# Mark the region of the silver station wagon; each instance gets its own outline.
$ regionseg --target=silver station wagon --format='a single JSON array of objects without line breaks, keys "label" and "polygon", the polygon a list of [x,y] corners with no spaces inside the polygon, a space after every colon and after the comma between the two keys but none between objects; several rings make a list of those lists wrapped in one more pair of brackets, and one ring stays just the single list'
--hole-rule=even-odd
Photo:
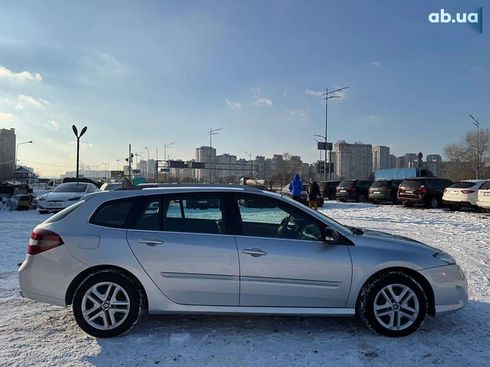
[{"label": "silver station wagon", "polygon": [[86,196],[83,200],[54,215],[34,229],[27,248],[27,255],[19,270],[20,289],[24,297],[60,306],[71,305],[76,321],[85,332],[96,337],[111,337],[127,332],[145,311],[151,314],[228,314],[232,313],[253,314],[356,316],[371,329],[381,334],[394,337],[408,335],[418,328],[426,316],[462,309],[467,301],[467,281],[461,269],[449,255],[437,249],[411,239],[380,232],[344,226],[324,215],[280,195],[244,186],[222,185],[176,185],[167,187],[132,191],[102,192]]}]

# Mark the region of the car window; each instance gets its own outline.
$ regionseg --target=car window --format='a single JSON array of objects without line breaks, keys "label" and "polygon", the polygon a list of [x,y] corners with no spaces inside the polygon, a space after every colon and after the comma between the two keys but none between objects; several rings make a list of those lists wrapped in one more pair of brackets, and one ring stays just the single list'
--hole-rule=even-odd
[{"label": "car window", "polygon": [[103,204],[97,209],[95,213],[90,220],[90,223],[103,226],[110,227],[122,228],[125,224],[132,209],[133,205],[133,200],[123,199],[125,200],[119,200],[107,202]]},{"label": "car window", "polygon": [[164,205],[165,211],[163,222],[163,231],[215,234],[226,234],[223,219],[223,198],[219,195],[202,193],[204,194],[183,194],[176,198],[171,198],[167,199]]},{"label": "car window", "polygon": [[318,221],[306,213],[295,207],[276,199],[255,195],[240,195],[236,197],[241,219],[241,234],[247,236],[290,239],[320,241],[322,240],[322,224]]},{"label": "car window", "polygon": [[490,189],[490,180],[488,181],[487,181],[482,185],[480,189],[485,190],[486,190]]},{"label": "car window", "polygon": [[147,200],[139,211],[134,226],[136,229],[145,230],[150,230],[157,231],[161,229],[160,201],[159,198],[151,198]]},{"label": "car window", "polygon": [[472,182],[458,182],[448,187],[451,188],[458,188],[463,189],[472,187],[476,185],[476,183]]}]

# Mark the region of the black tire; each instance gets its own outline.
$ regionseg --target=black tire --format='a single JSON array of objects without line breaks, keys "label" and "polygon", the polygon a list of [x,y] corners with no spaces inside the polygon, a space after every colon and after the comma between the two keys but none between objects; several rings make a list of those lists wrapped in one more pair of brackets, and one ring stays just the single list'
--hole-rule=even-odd
[{"label": "black tire", "polygon": [[436,198],[432,198],[426,203],[426,207],[430,208],[435,209],[439,207],[439,200]]},{"label": "black tire", "polygon": [[415,205],[411,202],[408,201],[404,203],[404,206],[407,207],[412,207]]},{"label": "black tire", "polygon": [[[124,274],[114,270],[103,270],[90,275],[80,284],[75,293],[72,305],[74,316],[79,327],[88,334],[97,337],[106,338],[121,335],[129,331],[137,322],[143,313],[144,309],[144,298],[142,292],[138,285],[134,283],[131,279]],[[82,311],[82,306],[83,298],[87,291],[95,285],[104,282],[110,282],[115,284],[122,288],[127,294],[129,298],[129,311],[124,321],[118,326],[112,329],[106,330],[102,330],[92,326],[85,320]]]},{"label": "black tire", "polygon": [[[365,284],[360,294],[356,309],[356,314],[368,328],[380,334],[391,337],[401,337],[409,335],[418,329],[424,320],[428,309],[427,298],[423,289],[414,279],[405,273],[400,271],[390,271],[380,275],[374,279]],[[401,330],[393,330],[385,327],[379,322],[375,315],[374,309],[376,297],[385,286],[399,284],[409,287],[414,293],[417,299],[419,310],[416,318],[411,325]]]}]

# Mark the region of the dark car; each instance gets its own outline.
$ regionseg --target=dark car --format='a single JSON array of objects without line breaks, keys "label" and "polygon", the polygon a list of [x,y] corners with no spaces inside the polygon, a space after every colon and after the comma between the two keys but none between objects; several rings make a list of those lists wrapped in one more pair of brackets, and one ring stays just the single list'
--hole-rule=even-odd
[{"label": "dark car", "polygon": [[368,200],[369,188],[372,183],[370,180],[344,180],[337,186],[336,191],[336,197],[337,201],[355,201],[364,202]]},{"label": "dark car", "polygon": [[341,181],[339,180],[330,180],[328,181],[322,181],[319,183],[320,189],[324,198],[328,200],[335,200],[336,196],[336,189],[338,185],[339,185]]},{"label": "dark car", "polygon": [[374,203],[389,202],[393,203],[393,204],[397,203],[397,198],[398,188],[402,181],[403,180],[378,180],[373,183],[369,189],[369,201]]},{"label": "dark car", "polygon": [[406,206],[421,205],[425,205],[426,207],[437,208],[442,204],[442,198],[445,189],[453,184],[452,180],[434,177],[420,177],[416,178],[411,178],[403,180],[398,189],[398,201]]}]

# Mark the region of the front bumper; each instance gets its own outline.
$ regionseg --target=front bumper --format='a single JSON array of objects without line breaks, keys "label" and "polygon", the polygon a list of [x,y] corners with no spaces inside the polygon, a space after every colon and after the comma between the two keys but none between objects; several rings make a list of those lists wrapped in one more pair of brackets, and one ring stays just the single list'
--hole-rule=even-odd
[{"label": "front bumper", "polygon": [[78,201],[74,201],[58,202],[54,203],[47,201],[38,201],[37,204],[37,210],[39,211],[56,212],[60,211],[77,202]]},{"label": "front bumper", "polygon": [[434,293],[434,297],[436,314],[454,311],[456,311],[462,308],[467,304],[468,298],[468,285],[466,277],[460,267],[456,264],[455,264],[426,269],[419,272],[430,282]]}]

